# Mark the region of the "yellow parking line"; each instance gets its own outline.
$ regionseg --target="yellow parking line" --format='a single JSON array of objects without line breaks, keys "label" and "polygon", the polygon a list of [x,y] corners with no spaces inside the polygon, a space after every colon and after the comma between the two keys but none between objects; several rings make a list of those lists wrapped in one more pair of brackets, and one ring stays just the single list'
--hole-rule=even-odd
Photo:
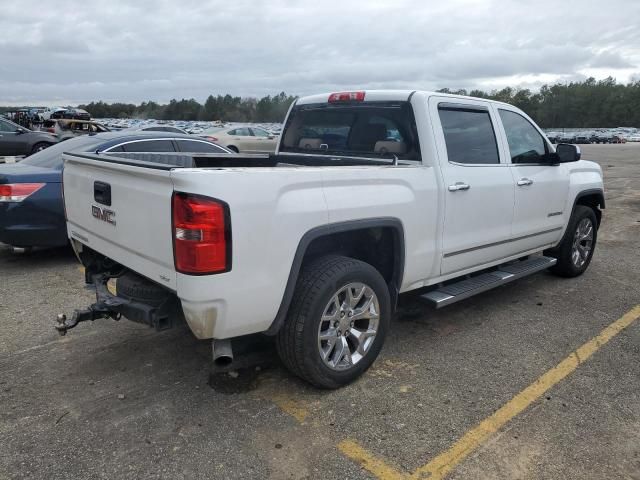
[{"label": "yellow parking line", "polygon": [[295,400],[284,394],[276,394],[268,397],[268,399],[279,407],[284,412],[296,419],[299,423],[303,423],[309,415],[308,409],[300,402]]},{"label": "yellow parking line", "polygon": [[365,469],[381,480],[399,480],[407,477],[388,465],[383,461],[379,459],[363,448],[355,442],[350,440],[344,440],[338,444],[338,449],[345,455],[361,465]]},{"label": "yellow parking line", "polygon": [[443,478],[490,437],[512,419],[522,412],[554,386],[574,371],[610,340],[623,330],[633,324],[640,316],[640,304],[604,329],[601,333],[584,344],[557,365],[545,373],[490,416],[469,431],[452,446],[425,465],[421,466],[412,475],[404,475],[393,469],[352,441],[342,442],[347,448],[338,447],[345,455],[357,462],[374,475],[382,480],[400,478],[425,479],[434,480]]}]

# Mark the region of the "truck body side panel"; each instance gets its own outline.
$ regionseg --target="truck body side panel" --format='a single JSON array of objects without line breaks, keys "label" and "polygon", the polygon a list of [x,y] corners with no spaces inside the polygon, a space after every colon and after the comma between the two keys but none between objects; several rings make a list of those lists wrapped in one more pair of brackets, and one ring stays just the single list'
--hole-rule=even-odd
[{"label": "truck body side panel", "polygon": [[298,243],[306,232],[328,222],[327,208],[322,188],[322,179],[317,168],[254,168],[250,169],[200,170],[181,169],[171,172],[175,190],[212,196],[222,199],[229,204],[233,238],[232,253],[233,263],[231,271],[217,275],[197,276],[178,274],[177,291],[190,327],[198,338],[224,338],[267,330],[274,319],[282,298]]}]

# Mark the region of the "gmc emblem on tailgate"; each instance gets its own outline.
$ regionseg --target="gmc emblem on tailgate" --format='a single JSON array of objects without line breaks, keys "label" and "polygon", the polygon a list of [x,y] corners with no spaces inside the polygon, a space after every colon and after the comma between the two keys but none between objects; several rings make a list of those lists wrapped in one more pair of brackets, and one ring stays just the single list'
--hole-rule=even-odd
[{"label": "gmc emblem on tailgate", "polygon": [[116,222],[115,218],[116,214],[114,211],[94,205],[92,205],[91,210],[92,216],[99,220],[100,220],[115,226]]}]

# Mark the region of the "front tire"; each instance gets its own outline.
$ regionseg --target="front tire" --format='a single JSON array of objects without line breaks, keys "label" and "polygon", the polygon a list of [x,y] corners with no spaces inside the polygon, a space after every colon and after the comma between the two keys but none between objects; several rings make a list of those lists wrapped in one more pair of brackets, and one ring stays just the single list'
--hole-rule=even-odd
[{"label": "front tire", "polygon": [[575,277],[580,275],[586,271],[592,259],[596,244],[597,238],[597,219],[593,209],[579,204],[575,209],[569,222],[567,229],[561,243],[553,249],[544,253],[557,259],[556,265],[550,269],[552,273],[562,277]]},{"label": "front tire", "polygon": [[296,287],[293,300],[284,324],[277,335],[276,344],[279,355],[286,367],[293,373],[317,387],[334,389],[352,382],[369,368],[380,352],[389,326],[391,313],[389,289],[380,273],[371,265],[352,258],[331,255],[320,258],[304,267]]},{"label": "front tire", "polygon": [[51,143],[43,142],[39,142],[34,145],[32,149],[30,154],[32,155],[41,151],[47,148],[52,145]]}]

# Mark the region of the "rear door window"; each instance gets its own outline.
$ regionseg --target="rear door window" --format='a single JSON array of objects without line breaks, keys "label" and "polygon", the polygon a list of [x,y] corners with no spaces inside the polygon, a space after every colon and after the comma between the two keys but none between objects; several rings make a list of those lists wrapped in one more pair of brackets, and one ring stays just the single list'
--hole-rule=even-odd
[{"label": "rear door window", "polygon": [[476,109],[464,107],[448,106],[440,106],[438,110],[446,144],[448,159],[451,162],[463,164],[499,164],[500,162],[496,138],[488,109]]},{"label": "rear door window", "polygon": [[271,136],[271,134],[265,130],[260,128],[257,128],[253,127],[255,128],[251,128],[251,130],[254,136],[259,137],[267,137]]},{"label": "rear door window", "polygon": [[237,128],[231,132],[229,132],[229,135],[242,136],[252,136],[251,132],[249,128],[243,128]]},{"label": "rear door window", "polygon": [[172,140],[145,140],[143,141],[137,141],[129,143],[124,144],[123,147],[125,152],[173,152],[175,151]]},{"label": "rear door window", "polygon": [[302,105],[293,108],[283,131],[281,152],[313,153],[368,157],[382,157],[412,160],[420,160],[420,153],[413,111],[409,102],[366,102],[359,104],[347,104],[343,105],[327,104]]},{"label": "rear door window", "polygon": [[198,153],[229,153],[221,147],[207,142],[202,141],[186,140],[177,140],[178,147],[179,151],[183,152]]}]

